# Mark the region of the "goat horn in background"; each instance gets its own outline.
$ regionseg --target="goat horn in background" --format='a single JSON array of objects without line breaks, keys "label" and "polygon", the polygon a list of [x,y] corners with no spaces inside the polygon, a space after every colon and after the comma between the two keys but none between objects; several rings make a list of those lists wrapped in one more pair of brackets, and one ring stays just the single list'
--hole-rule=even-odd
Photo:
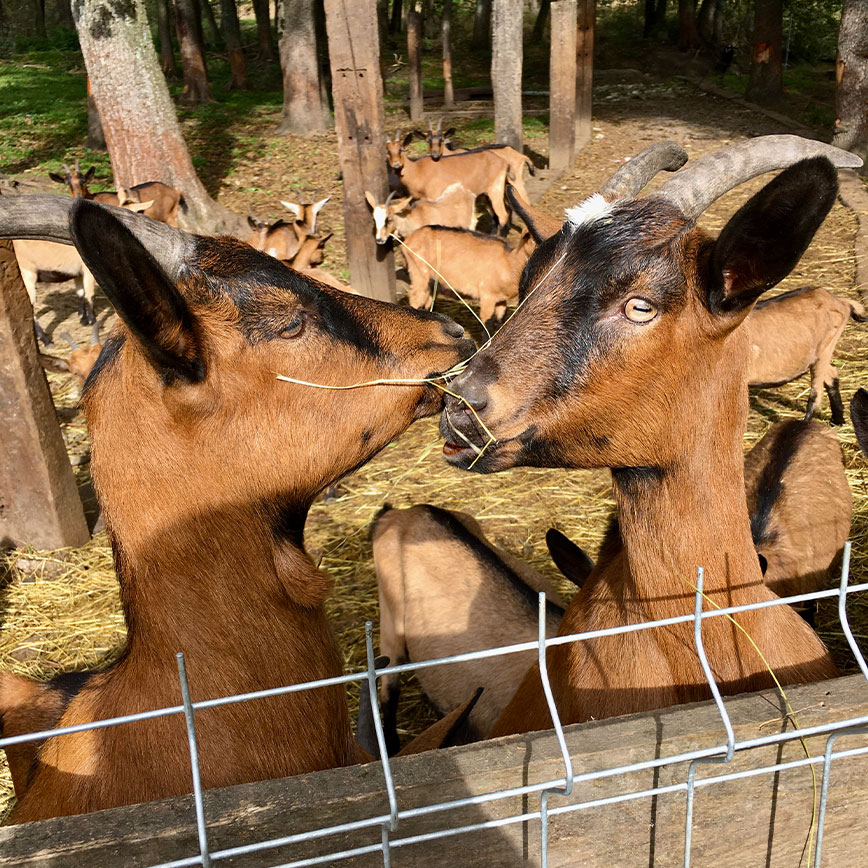
[{"label": "goat horn in background", "polygon": [[648,146],[619,168],[599,191],[608,198],[632,198],[654,177],[661,171],[677,171],[688,161],[688,154],[675,142],[667,141]]}]

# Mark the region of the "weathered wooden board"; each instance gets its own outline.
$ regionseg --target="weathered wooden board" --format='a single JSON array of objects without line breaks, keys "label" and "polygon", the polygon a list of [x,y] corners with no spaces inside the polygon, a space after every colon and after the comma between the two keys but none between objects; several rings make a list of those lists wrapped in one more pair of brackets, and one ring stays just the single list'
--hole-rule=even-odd
[{"label": "weathered wooden board", "polygon": [[[198,854],[191,797],[0,829],[0,865],[21,868],[138,868]],[[810,770],[805,767],[702,788],[696,794],[693,839],[693,868],[797,867],[810,830],[814,792]],[[387,813],[387,803],[379,763],[208,792],[205,804],[212,849],[227,848]],[[596,868],[659,868],[682,865],[685,796],[681,792],[551,817],[549,865]],[[507,738],[392,761],[399,805],[402,810],[557,778],[563,766],[551,731]],[[716,707],[708,702],[566,728],[577,775],[721,744],[723,733]],[[392,866],[477,868],[539,864],[539,820],[533,820],[392,849]],[[868,842],[868,756],[833,762],[822,865],[843,868],[863,864]],[[787,690],[802,726],[822,724],[868,714],[868,686],[860,675]],[[539,796],[534,793],[402,821],[395,839],[443,828],[498,819],[539,809]],[[686,781],[686,763],[675,763],[649,771],[576,783],[573,799],[550,798],[550,810],[575,800],[594,799]],[[214,862],[239,868],[259,868],[380,842],[377,828]],[[782,700],[769,692],[729,698],[726,702],[738,739],[755,738],[783,730]],[[793,743],[737,755],[730,767],[702,766],[697,779],[730,771],[743,771],[803,757],[801,745]],[[325,864],[367,868],[383,864],[377,853]],[[868,735],[840,738],[837,750],[868,745]],[[808,742],[812,755],[823,754],[825,736]]]},{"label": "weathered wooden board", "polygon": [[591,129],[593,62],[593,52],[596,11],[596,0],[578,0],[577,61],[575,146],[578,151],[590,141]]},{"label": "weathered wooden board", "polygon": [[0,444],[0,544],[31,545],[42,550],[83,545],[90,537],[82,506],[34,339],[31,304],[21,278],[11,241],[0,241]]},{"label": "weathered wooden board", "polygon": [[551,32],[550,83],[549,168],[556,171],[565,171],[572,163],[575,151],[576,60],[577,16],[576,0],[553,0],[551,7]]}]

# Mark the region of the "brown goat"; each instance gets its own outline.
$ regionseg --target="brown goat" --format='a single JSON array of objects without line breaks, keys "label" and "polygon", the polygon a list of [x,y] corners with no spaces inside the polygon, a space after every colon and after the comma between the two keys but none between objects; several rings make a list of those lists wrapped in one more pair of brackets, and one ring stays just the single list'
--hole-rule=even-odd
[{"label": "brown goat", "polygon": [[327,241],[332,237],[333,233],[323,236],[308,235],[302,242],[299,250],[292,261],[283,263],[298,271],[304,275],[341,291],[356,294],[351,287],[328,272],[318,267],[323,262],[324,256],[323,249]]},{"label": "brown goat", "polygon": [[260,220],[252,215],[248,215],[248,225],[253,231],[251,235],[245,239],[246,243],[254,248],[282,261],[291,261],[299,251],[302,243],[309,233],[305,224],[299,221],[290,222],[280,219],[272,223]]},{"label": "brown goat", "polygon": [[839,297],[821,288],[804,287],[770,298],[759,301],[745,321],[751,343],[751,352],[748,385],[763,388],[782,385],[811,371],[811,388],[805,418],[810,419],[822,406],[822,388],[829,395],[833,425],[844,424],[844,411],[839,389],[838,372],[832,362],[834,351],[844,329],[850,318],[860,323],[866,320],[865,310],[860,303]]},{"label": "brown goat", "polygon": [[[373,525],[372,538],[380,607],[380,653],[389,657],[392,664],[426,660],[536,639],[538,634],[538,591],[546,592],[546,635],[554,636],[564,612],[564,602],[550,582],[528,565],[487,541],[478,523],[471,516],[426,504],[403,510],[384,508]],[[485,688],[470,716],[470,738],[486,737],[537,654],[533,651],[422,669],[414,673],[425,693],[442,714],[459,706],[477,685]],[[399,675],[383,675],[379,684],[389,754],[398,752],[396,717],[399,693]]]},{"label": "brown goat", "polygon": [[851,419],[855,432],[859,446],[864,455],[868,456],[868,391],[864,387],[860,387],[851,400],[850,407]]},{"label": "brown goat", "polygon": [[[647,149],[621,168],[599,193],[568,212],[568,220],[553,237],[537,232],[538,247],[522,275],[519,310],[452,383],[441,423],[447,459],[454,465],[487,473],[520,465],[611,468],[623,547],[602,559],[568,607],[559,631],[563,635],[692,613],[697,567],[705,567],[705,595],[717,605],[740,605],[776,599],[764,583],[751,536],[744,490],[742,439],[747,417],[748,334],[739,328],[758,297],[792,270],[836,199],[837,181],[834,165],[860,165],[854,155],[794,135],[755,138],[700,159],[645,199],[632,198],[660,168],[678,168],[685,154],[672,142]],[[579,722],[705,699],[711,694],[694,648],[691,623],[555,646],[548,650],[548,669],[562,721]],[[837,671],[822,641],[791,608],[780,606],[736,615],[782,684],[830,678]],[[703,642],[721,692],[731,694],[772,687],[773,678],[751,642],[722,617],[703,621]],[[551,723],[537,668],[531,668],[491,735],[545,728]],[[748,178],[789,166],[748,201],[713,241],[694,222],[710,203]],[[490,444],[476,417],[496,439]]]},{"label": "brown goat", "polygon": [[297,203],[281,200],[281,204],[289,210],[294,216],[295,221],[300,222],[305,226],[310,234],[315,234],[317,217],[319,212],[331,198],[331,195],[314,203],[307,202]]},{"label": "brown goat", "polygon": [[70,346],[71,352],[68,360],[41,354],[40,359],[44,369],[57,373],[68,373],[74,375],[83,385],[94,366],[102,349],[99,333],[99,324],[94,322],[92,328],[92,336],[90,345],[85,348],[80,347],[74,339],[66,332],[61,332],[61,336]]},{"label": "brown goat", "polygon": [[396,172],[412,197],[432,201],[439,199],[448,188],[455,184],[460,184],[474,196],[487,195],[499,227],[504,233],[509,228],[509,213],[504,200],[508,168],[507,163],[488,150],[448,157],[436,162],[428,157],[411,159],[405,153],[413,137],[411,132],[401,140],[390,140],[386,142],[390,168]]},{"label": "brown goat", "polygon": [[474,229],[476,223],[475,210],[475,196],[469,192],[460,184],[454,184],[445,190],[437,201],[406,197],[393,201],[394,194],[390,193],[385,202],[379,203],[373,193],[366,191],[365,198],[372,211],[375,227],[375,239],[378,244],[385,244],[393,233],[402,238],[425,226],[435,225],[458,228]]},{"label": "brown goat", "polygon": [[[175,188],[158,181],[149,181],[125,189],[128,201],[136,203],[150,203],[143,211],[144,215],[177,228],[179,209],[186,212],[186,205],[182,194]],[[64,164],[65,176],[50,172],[49,176],[52,180],[66,185],[73,196],[93,200],[103,204],[119,206],[125,204],[118,195],[119,191],[105,191],[93,194],[88,187],[96,169],[93,165],[83,176],[79,169],[78,160],[72,169]]]},{"label": "brown goat", "polygon": [[[302,548],[307,510],[322,487],[369,459],[413,421],[440,409],[442,394],[424,379],[449,369],[473,351],[460,326],[445,317],[354,296],[316,284],[236,239],[199,237],[82,199],[37,196],[0,198],[0,236],[71,239],[121,317],[84,389],[82,400],[93,444],[91,470],[113,548],[128,631],[127,645],[119,659],[106,669],[62,676],[44,684],[7,673],[0,674],[0,717],[5,737],[178,704],[176,652],[185,652],[193,697],[202,700],[340,675],[342,662],[322,606],[329,584]],[[19,800],[11,821],[23,822],[189,793],[190,767],[184,719],[174,714],[133,724],[80,732],[6,750]],[[348,764],[361,756],[352,738],[344,689],[341,685],[197,711],[196,724],[203,787],[215,787]],[[339,392],[277,381],[275,372],[328,385],[386,378],[419,379],[419,385]]]},{"label": "brown goat", "polygon": [[501,239],[467,230],[436,226],[428,226],[411,233],[402,246],[410,277],[409,302],[415,308],[429,307],[433,300],[433,285],[447,283],[461,295],[479,302],[481,319],[490,330],[504,320],[508,300],[517,294],[521,273],[534,245],[529,233],[524,234],[514,249]]}]

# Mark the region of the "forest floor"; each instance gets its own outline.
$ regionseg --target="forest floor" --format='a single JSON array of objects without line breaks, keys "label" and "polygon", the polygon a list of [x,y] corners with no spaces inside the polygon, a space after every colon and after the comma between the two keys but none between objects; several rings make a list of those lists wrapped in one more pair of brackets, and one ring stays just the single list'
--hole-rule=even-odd
[{"label": "forest floor", "polygon": [[[474,514],[492,540],[524,559],[570,594],[550,560],[544,543],[547,528],[557,527],[594,556],[612,508],[609,472],[521,468],[490,476],[466,474],[444,464],[435,418],[419,422],[341,485],[338,501],[313,505],[304,538],[311,555],[335,582],[327,608],[349,671],[364,669],[364,621],[378,622],[377,592],[368,533],[370,521],[385,501],[399,508],[424,501]],[[54,552],[12,551],[0,565],[2,579],[0,665],[37,678],[96,665],[117,654],[125,638],[108,540],[102,530],[83,549]],[[675,75],[624,69],[634,65],[619,56],[615,73],[599,69],[595,90],[592,141],[537,204],[554,215],[595,191],[628,157],[652,142],[673,138],[694,158],[745,136],[791,131],[758,112],[708,93]],[[233,210],[277,218],[284,212],[278,201],[293,194],[334,196],[319,217],[324,232],[334,231],[324,267],[346,278],[335,134],[310,139],[273,135],[280,115],[280,102],[271,98],[230,119],[219,104],[209,125],[188,116],[184,126],[212,194]],[[812,283],[856,300],[854,253],[857,221],[851,210],[838,203],[794,272],[779,286],[781,291]],[[85,421],[78,407],[79,388],[69,377],[51,374],[49,378],[63,432],[79,484],[91,506],[88,439]],[[855,502],[853,579],[860,582],[868,576],[868,473],[849,422],[838,430]],[[778,389],[753,392],[745,447],[755,443],[776,420],[803,415],[809,389],[807,377]],[[864,325],[847,326],[836,355],[845,405],[859,385],[868,384],[868,334]],[[64,328],[83,341],[88,332],[77,323],[72,285],[40,284],[37,314],[50,335]],[[411,678],[403,693],[400,726],[404,736],[418,732],[434,717]],[[844,672],[854,669],[832,603],[820,607],[818,627]],[[700,224],[713,233],[764,180],[758,179],[726,195],[706,212]],[[531,116],[524,125],[528,151],[540,168],[548,160],[545,117]],[[458,142],[469,144],[492,140],[491,119],[454,117]],[[25,180],[43,176],[45,162],[22,159],[0,169]],[[868,599],[849,604],[858,639],[868,648]],[[440,295],[437,308],[462,321],[478,340],[483,335],[463,307]],[[387,108],[387,128],[410,129],[401,101],[393,97]],[[110,328],[114,316],[105,297],[97,296],[97,314]],[[71,158],[67,151],[55,159],[58,164]],[[828,421],[828,407],[819,416]]]}]

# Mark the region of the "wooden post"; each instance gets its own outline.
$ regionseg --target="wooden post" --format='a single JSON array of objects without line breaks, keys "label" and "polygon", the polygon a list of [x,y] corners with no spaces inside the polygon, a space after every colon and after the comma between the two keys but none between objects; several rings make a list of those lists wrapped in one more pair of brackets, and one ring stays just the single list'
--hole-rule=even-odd
[{"label": "wooden post", "polygon": [[442,63],[443,69],[444,87],[443,104],[444,108],[452,108],[454,104],[454,94],[452,74],[452,56],[451,33],[452,9],[452,0],[443,0],[441,31],[443,59]]},{"label": "wooden post", "polygon": [[423,116],[423,101],[421,63],[422,41],[422,17],[414,5],[407,13],[408,65],[409,73],[409,100],[410,120],[419,121]]},{"label": "wooden post", "polygon": [[344,188],[344,215],[348,261],[352,287],[362,295],[395,302],[396,294],[393,254],[387,247],[376,245],[370,211],[364,197],[365,190],[369,190],[382,201],[388,193],[388,180],[386,164],[382,82],[379,64],[379,43],[376,16],[376,0],[325,0],[326,21],[333,88],[335,122]]},{"label": "wooden post", "polygon": [[578,17],[576,54],[577,58],[575,140],[575,147],[578,151],[590,141],[591,133],[593,50],[596,0],[578,0]]},{"label": "wooden post", "polygon": [[70,465],[45,376],[40,364],[33,331],[32,308],[21,278],[11,242],[0,240],[0,427],[2,446],[0,450],[0,544],[31,545],[42,550],[83,545],[90,537],[74,476]]},{"label": "wooden post", "polygon": [[563,171],[571,166],[575,153],[576,62],[577,14],[576,0],[553,0],[550,7],[551,21],[550,86],[549,168],[556,171]]},{"label": "wooden post", "polygon": [[494,0],[493,14],[493,45],[491,75],[494,104],[495,126],[495,138],[497,142],[511,146],[519,152],[523,151],[522,104],[523,18],[523,0]]}]

